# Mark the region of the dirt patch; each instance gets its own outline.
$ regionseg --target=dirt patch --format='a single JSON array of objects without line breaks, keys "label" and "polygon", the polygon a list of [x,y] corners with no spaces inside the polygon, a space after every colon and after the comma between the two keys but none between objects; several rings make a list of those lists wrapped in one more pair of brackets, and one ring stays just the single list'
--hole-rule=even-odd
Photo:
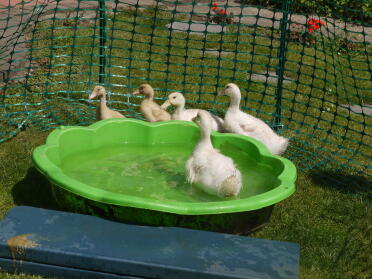
[{"label": "dirt patch", "polygon": [[23,235],[18,235],[11,238],[7,240],[7,244],[10,250],[13,261],[18,260],[22,261],[25,255],[26,248],[34,248],[39,246],[39,245],[36,241],[32,240],[29,239],[30,236],[34,236],[31,234],[21,234]]}]

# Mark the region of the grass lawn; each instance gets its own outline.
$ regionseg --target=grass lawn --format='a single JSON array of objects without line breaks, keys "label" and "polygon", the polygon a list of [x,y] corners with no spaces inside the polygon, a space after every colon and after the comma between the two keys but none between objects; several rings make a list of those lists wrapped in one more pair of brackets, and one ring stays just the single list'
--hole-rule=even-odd
[{"label": "grass lawn", "polygon": [[[282,94],[282,121],[285,126],[284,135],[292,137],[291,145],[284,156],[294,161],[300,171],[295,194],[275,207],[270,223],[252,237],[298,242],[301,246],[301,278],[361,279],[370,277],[372,245],[371,222],[371,203],[367,194],[352,194],[354,188],[359,187],[361,192],[369,191],[371,122],[369,117],[349,113],[338,105],[345,103],[370,103],[372,95],[372,83],[367,54],[372,52],[371,46],[356,45],[356,51],[338,53],[337,42],[320,36],[316,44],[307,46],[294,42],[289,42],[285,75],[296,82],[285,83]],[[140,83],[149,82],[157,89],[159,99],[164,99],[170,91],[181,91],[186,94],[189,107],[201,107],[222,114],[228,100],[215,94],[223,85],[234,80],[243,90],[242,108],[271,123],[275,115],[275,84],[247,80],[247,72],[258,73],[267,69],[274,70],[278,63],[279,34],[274,30],[259,28],[230,26],[226,34],[190,35],[182,33],[170,33],[165,26],[171,19],[184,20],[184,16],[174,16],[166,12],[157,12],[156,20],[152,20],[153,12],[120,11],[109,16],[108,27],[106,82],[109,92],[109,105],[130,117],[141,117],[137,108],[141,99],[130,94]],[[32,166],[30,157],[33,148],[43,143],[48,133],[37,129],[69,124],[88,124],[94,121],[94,104],[86,101],[87,93],[98,81],[98,24],[81,18],[76,26],[74,21],[62,19],[54,22],[46,18],[29,32],[32,59],[35,64],[33,73],[23,81],[9,86],[5,91],[6,96],[0,108],[0,136],[8,134],[27,116],[29,120],[26,129],[10,140],[0,144],[0,205],[0,218],[14,205],[27,205],[54,209],[59,208],[51,198],[49,184]],[[225,56],[202,55],[202,49],[219,49],[233,52]],[[1,278],[41,278],[0,273]],[[322,175],[333,179],[318,179]]]},{"label": "grass lawn", "polygon": [[[310,175],[300,173],[296,184],[298,189],[294,195],[275,206],[270,222],[266,227],[250,236],[262,238],[295,242],[301,244],[301,278],[318,279],[322,278],[337,279],[356,278],[361,279],[370,277],[371,233],[371,225],[372,207],[370,202],[361,196],[353,196],[347,192],[341,191],[332,185],[319,184],[313,181]],[[48,133],[29,129],[18,134],[15,138],[0,145],[0,203],[0,219],[4,216],[9,209],[16,205],[26,205],[54,209],[59,209],[51,196],[48,182],[33,167],[31,161],[31,153],[33,148],[44,143]],[[7,275],[0,272],[1,278],[17,279],[24,278],[41,278],[37,277],[15,275]]]}]

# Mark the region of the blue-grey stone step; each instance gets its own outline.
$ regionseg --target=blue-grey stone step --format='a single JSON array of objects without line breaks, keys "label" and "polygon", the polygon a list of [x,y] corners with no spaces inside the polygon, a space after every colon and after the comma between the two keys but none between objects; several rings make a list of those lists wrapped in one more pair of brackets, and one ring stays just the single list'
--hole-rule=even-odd
[{"label": "blue-grey stone step", "polygon": [[175,278],[179,279],[246,278],[264,279],[298,278],[299,256],[299,245],[292,243],[275,241],[218,233],[180,228],[139,226],[119,223],[92,216],[21,206],[12,209],[0,223],[0,269],[10,272],[24,272],[61,278],[99,278],[103,279],[130,278]]}]

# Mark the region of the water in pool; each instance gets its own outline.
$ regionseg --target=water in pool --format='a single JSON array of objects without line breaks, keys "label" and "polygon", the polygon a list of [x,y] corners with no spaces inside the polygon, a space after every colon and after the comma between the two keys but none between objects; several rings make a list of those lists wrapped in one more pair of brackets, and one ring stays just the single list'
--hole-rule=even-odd
[{"label": "water in pool", "polygon": [[[65,174],[79,181],[94,187],[117,193],[165,201],[200,202],[208,202],[226,200],[226,198],[215,197],[193,187],[186,181],[185,172],[185,164],[192,151],[194,145],[156,145],[152,146],[146,145],[126,145],[109,146],[83,153],[69,156],[64,159],[61,166]],[[265,167],[256,163],[246,155],[236,154],[231,150],[229,154],[237,164],[243,176],[243,188],[238,198],[244,198],[266,192],[279,184],[276,177]]]}]

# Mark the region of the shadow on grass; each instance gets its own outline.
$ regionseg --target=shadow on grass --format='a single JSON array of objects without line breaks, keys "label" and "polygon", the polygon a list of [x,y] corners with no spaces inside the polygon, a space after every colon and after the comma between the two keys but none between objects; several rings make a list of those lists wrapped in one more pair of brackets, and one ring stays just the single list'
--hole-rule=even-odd
[{"label": "shadow on grass", "polygon": [[353,194],[359,193],[364,195],[368,197],[368,198],[372,198],[372,181],[363,176],[348,174],[343,173],[342,171],[328,170],[314,170],[309,174],[313,182],[321,187],[330,188],[336,189],[342,193]]},{"label": "shadow on grass", "polygon": [[42,208],[56,210],[60,210],[60,208],[54,199],[52,195],[51,186],[48,180],[32,166],[28,170],[26,175],[23,180],[14,185],[12,189],[12,194],[15,204],[19,205],[23,205]]}]

